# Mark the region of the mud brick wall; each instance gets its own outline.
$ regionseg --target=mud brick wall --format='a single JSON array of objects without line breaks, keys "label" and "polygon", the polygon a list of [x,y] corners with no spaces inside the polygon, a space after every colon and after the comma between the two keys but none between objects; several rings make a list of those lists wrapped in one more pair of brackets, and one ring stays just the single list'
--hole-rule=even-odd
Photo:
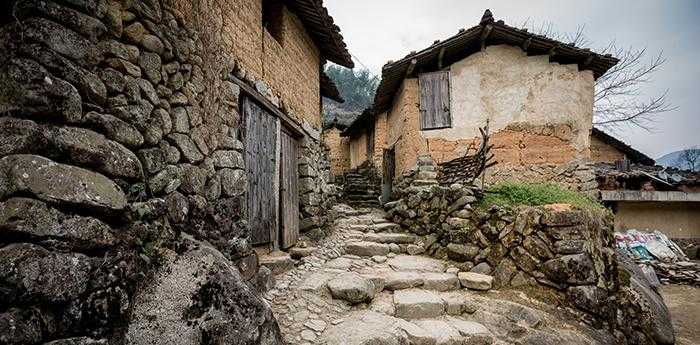
[{"label": "mud brick wall", "polygon": [[493,206],[488,211],[471,207],[481,196],[481,190],[473,186],[454,184],[448,187],[411,185],[412,176],[408,175],[397,184],[396,195],[399,199],[385,205],[389,219],[398,224],[406,231],[423,236],[423,248],[428,255],[452,261],[462,270],[489,274],[494,277],[494,287],[499,289],[518,288],[527,290],[538,289],[552,293],[555,302],[574,308],[583,321],[600,328],[606,328],[612,332],[621,344],[653,344],[656,336],[648,309],[649,305],[630,282],[626,271],[619,266],[614,247],[612,216],[607,213],[575,209],[567,205],[553,205],[541,207],[521,207],[510,211]]},{"label": "mud brick wall", "polygon": [[183,15],[189,17],[193,14],[200,13],[207,14],[201,18],[190,17],[189,21],[200,21],[203,26],[220,37],[219,48],[227,53],[231,60],[237,62],[248,80],[263,80],[268,87],[263,87],[260,91],[268,96],[291,116],[298,121],[307,121],[319,130],[321,125],[320,115],[320,93],[319,84],[320,68],[320,52],[304,28],[299,18],[286,7],[282,9],[280,28],[280,41],[275,40],[263,26],[262,19],[262,0],[173,0],[176,9]]},{"label": "mud brick wall", "polygon": [[[226,271],[225,288],[213,291],[208,283],[191,287],[210,300],[219,290],[236,297],[223,313],[231,317],[215,332],[205,327],[219,327],[215,321],[205,325],[182,314],[182,322],[190,325],[187,331],[221,340],[227,331],[246,335],[244,342],[268,341],[277,344],[279,336],[274,318],[252,287],[259,277],[257,259],[251,247],[245,209],[246,179],[243,154],[246,143],[238,107],[240,90],[228,77],[233,73],[253,84],[260,81],[246,77],[244,66],[236,64],[237,57],[247,56],[247,62],[254,59],[240,42],[245,41],[247,21],[239,12],[245,6],[229,1],[148,0],[144,1],[68,0],[20,0],[0,4],[0,177],[0,319],[0,344],[31,344],[72,337],[120,339],[129,327],[130,317],[140,286],[148,285],[153,269],[174,260],[193,243],[212,243],[215,263],[211,272]],[[206,318],[209,312],[204,310],[191,316]]]},{"label": "mud brick wall", "polygon": [[625,154],[616,148],[602,141],[594,136],[591,136],[590,141],[591,160],[596,163],[613,163],[620,160],[624,159]]},{"label": "mud brick wall", "polygon": [[339,176],[341,175],[350,169],[350,153],[349,138],[340,137],[341,129],[333,128],[323,130],[322,141],[329,150],[328,154],[330,159],[331,167],[330,167],[332,176]]}]

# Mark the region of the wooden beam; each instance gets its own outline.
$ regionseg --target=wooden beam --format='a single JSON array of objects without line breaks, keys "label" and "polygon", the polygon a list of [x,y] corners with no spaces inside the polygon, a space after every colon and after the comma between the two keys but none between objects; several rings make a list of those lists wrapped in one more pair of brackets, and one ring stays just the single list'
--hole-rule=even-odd
[{"label": "wooden beam", "polygon": [[270,102],[266,97],[262,95],[250,85],[234,76],[230,76],[231,80],[240,87],[244,94],[252,98],[266,110],[281,120],[283,124],[291,130],[295,135],[304,137],[308,135],[297,122],[292,120],[288,115],[284,113]]},{"label": "wooden beam", "polygon": [[556,55],[556,51],[559,47],[559,45],[556,45],[549,49],[548,54],[549,57],[552,57]]},{"label": "wooden beam", "polygon": [[412,73],[413,73],[415,68],[417,64],[417,59],[412,59],[407,69],[405,74],[405,78],[409,78]]},{"label": "wooden beam", "polygon": [[481,50],[483,51],[485,48],[485,46],[486,40],[491,33],[493,29],[493,26],[489,24],[490,25],[486,25],[482,31],[480,39]]},{"label": "wooden beam", "polygon": [[440,49],[438,57],[438,69],[441,70],[442,70],[443,66],[443,60],[446,49],[446,47],[444,46]]},{"label": "wooden beam", "polygon": [[585,67],[589,66],[592,62],[594,58],[594,56],[593,54],[589,54],[585,59],[583,63],[584,68]]},{"label": "wooden beam", "polygon": [[527,52],[530,45],[532,41],[532,38],[528,38],[522,43],[521,47],[523,51]]}]

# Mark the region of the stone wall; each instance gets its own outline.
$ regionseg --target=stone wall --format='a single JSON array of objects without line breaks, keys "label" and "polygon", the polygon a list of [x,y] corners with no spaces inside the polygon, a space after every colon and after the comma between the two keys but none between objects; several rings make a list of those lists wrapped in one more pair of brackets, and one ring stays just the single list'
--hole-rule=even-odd
[{"label": "stone wall", "polygon": [[333,177],[331,173],[331,166],[329,158],[330,151],[321,141],[308,138],[301,143],[299,162],[300,166],[299,183],[300,205],[300,231],[305,232],[312,229],[326,226],[333,220],[327,211],[336,203],[340,192],[339,188],[333,183]]},{"label": "stone wall", "polygon": [[672,343],[673,333],[669,328],[667,310],[649,311],[659,304],[657,294],[651,290],[642,292],[630,283],[629,278],[618,265],[618,259],[615,252],[611,216],[607,213],[575,209],[568,205],[552,205],[541,207],[521,207],[511,211],[493,206],[486,210],[471,207],[482,195],[477,187],[454,184],[448,187],[435,185],[416,185],[416,181],[425,181],[425,177],[415,176],[426,171],[417,170],[410,174],[405,174],[395,191],[398,200],[385,205],[388,218],[409,232],[424,236],[422,249],[429,255],[452,261],[463,270],[492,275],[494,279],[494,287],[501,289],[517,288],[529,291],[539,290],[552,297],[552,302],[575,308],[583,321],[599,328],[607,328],[616,338],[619,344],[639,344]]},{"label": "stone wall", "polygon": [[[232,5],[230,1],[149,0],[145,1],[49,1],[21,0],[2,3],[1,13],[14,13],[0,24],[0,238],[0,286],[0,343],[17,344],[41,343],[61,338],[80,337],[78,343],[90,343],[88,338],[121,339],[125,333],[127,343],[167,343],[157,329],[178,331],[180,343],[199,343],[204,337],[214,342],[280,343],[279,330],[269,308],[254,290],[269,272],[258,270],[257,257],[250,246],[245,205],[246,181],[243,154],[246,143],[238,107],[240,90],[230,79],[231,73],[257,87],[261,82],[235,61],[237,54],[247,54],[238,44],[249,27],[237,11],[253,6]],[[148,303],[159,305],[160,299],[169,309],[144,307]],[[321,174],[327,167],[314,167]]]}]

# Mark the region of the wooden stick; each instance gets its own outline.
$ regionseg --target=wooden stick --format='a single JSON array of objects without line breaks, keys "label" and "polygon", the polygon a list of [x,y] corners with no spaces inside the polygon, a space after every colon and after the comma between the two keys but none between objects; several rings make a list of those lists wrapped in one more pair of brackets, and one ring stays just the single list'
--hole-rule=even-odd
[{"label": "wooden stick", "polygon": [[417,59],[412,59],[407,69],[405,74],[405,78],[408,78],[413,72],[415,68],[417,63]]},{"label": "wooden stick", "polygon": [[485,48],[485,44],[486,40],[491,33],[493,29],[493,26],[489,24],[490,25],[486,25],[482,31],[480,39],[481,48],[482,52]]}]

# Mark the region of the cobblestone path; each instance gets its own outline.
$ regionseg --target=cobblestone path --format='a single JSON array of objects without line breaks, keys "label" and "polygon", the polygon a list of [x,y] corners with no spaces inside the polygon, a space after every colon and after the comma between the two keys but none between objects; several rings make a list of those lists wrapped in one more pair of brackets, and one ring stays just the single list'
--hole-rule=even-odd
[{"label": "cobblestone path", "polygon": [[491,291],[490,276],[461,272],[448,262],[420,255],[423,251],[424,239],[418,236],[401,233],[398,225],[388,222],[381,210],[369,209],[361,213],[346,209],[346,213],[335,222],[331,234],[318,244],[315,251],[297,262],[294,268],[276,276],[274,286],[264,295],[272,306],[287,344],[326,344],[330,345],[401,344],[437,345],[444,344],[605,344],[613,343],[606,332],[592,330],[582,326],[575,320],[567,320],[565,312],[531,298],[521,291]]}]

